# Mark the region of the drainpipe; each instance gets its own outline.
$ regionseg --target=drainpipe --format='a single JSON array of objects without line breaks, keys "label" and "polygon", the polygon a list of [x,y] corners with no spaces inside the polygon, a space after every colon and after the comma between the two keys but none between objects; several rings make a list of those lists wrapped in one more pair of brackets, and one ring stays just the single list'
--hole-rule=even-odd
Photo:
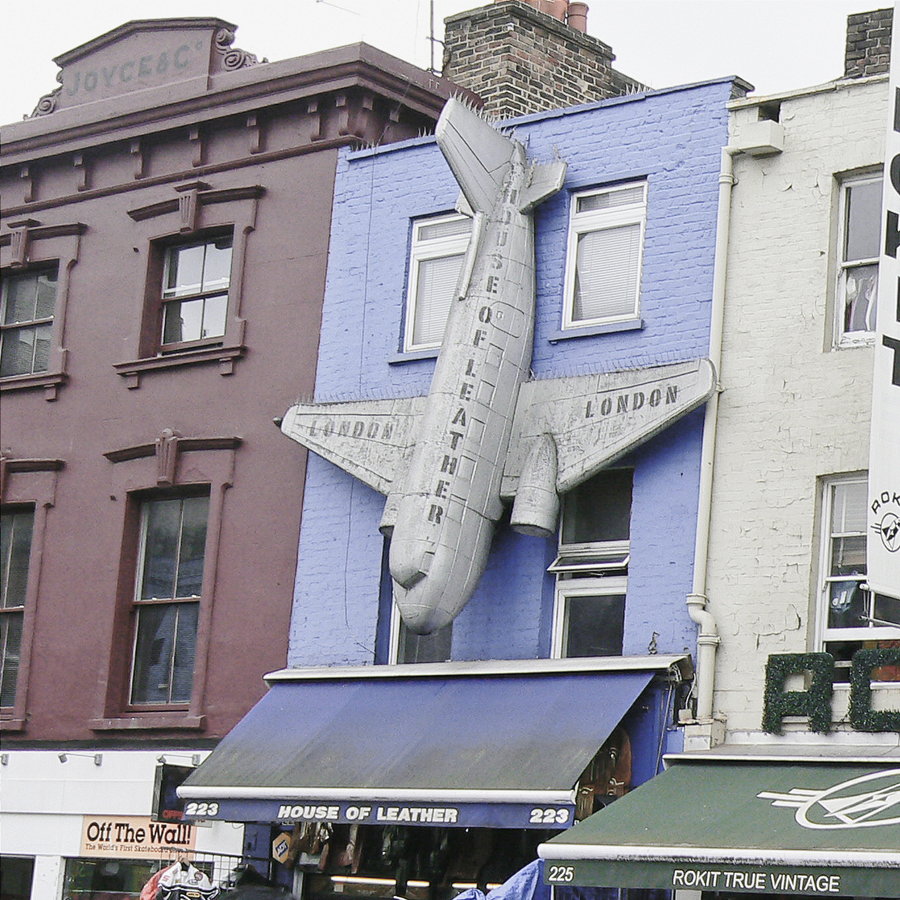
[{"label": "drainpipe", "polygon": [[[703,721],[712,719],[716,656],[720,640],[716,620],[708,608],[706,588],[718,406],[721,385],[717,382],[716,389],[705,408],[701,456],[701,469],[692,589],[686,599],[689,615],[698,628],[698,651],[696,693],[697,703],[696,720]],[[709,353],[718,380],[721,363],[726,279],[733,178],[733,155],[739,150],[726,146],[722,149],[720,170]]]}]

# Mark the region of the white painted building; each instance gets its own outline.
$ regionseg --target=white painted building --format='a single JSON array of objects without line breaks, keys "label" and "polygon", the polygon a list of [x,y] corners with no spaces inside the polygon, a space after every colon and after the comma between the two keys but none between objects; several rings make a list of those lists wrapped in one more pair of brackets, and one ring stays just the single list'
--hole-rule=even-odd
[{"label": "white painted building", "polygon": [[[714,712],[729,744],[819,744],[898,749],[898,733],[863,734],[851,728],[848,718],[850,658],[855,650],[900,640],[900,601],[877,600],[857,589],[865,574],[866,484],[872,392],[874,291],[879,243],[882,172],[889,94],[887,75],[842,80],[781,95],[732,101],[730,145],[734,155],[719,407],[706,594],[721,637],[716,660]],[[767,658],[773,654],[801,654],[829,651],[836,657],[832,731],[826,736],[812,734],[807,716],[785,717],[782,735],[766,734],[762,727]],[[900,710],[900,669],[873,684],[872,708]]]},{"label": "white painted building", "polygon": [[120,890],[123,883],[139,890],[147,878],[174,855],[173,848],[191,851],[185,858],[200,860],[215,876],[226,877],[242,861],[243,826],[226,823],[209,823],[187,826],[151,820],[147,812],[154,807],[154,773],[161,762],[189,766],[203,760],[210,751],[162,753],[158,750],[18,750],[0,753],[0,807],[3,811],[2,830],[5,881],[15,879],[15,859],[34,859],[30,900],[77,900],[84,892],[101,890],[104,876]]}]

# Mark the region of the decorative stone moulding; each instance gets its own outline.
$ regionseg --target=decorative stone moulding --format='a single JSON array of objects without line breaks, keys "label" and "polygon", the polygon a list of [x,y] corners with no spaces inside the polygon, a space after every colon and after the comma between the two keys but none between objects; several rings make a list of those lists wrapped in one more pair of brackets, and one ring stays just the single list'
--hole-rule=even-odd
[{"label": "decorative stone moulding", "polygon": [[[231,46],[236,36],[233,30],[222,28],[217,33],[215,39],[215,46],[217,51],[222,57],[222,64],[225,70],[230,71],[259,64],[260,60],[253,54]],[[267,62],[264,58],[261,62]]]},{"label": "decorative stone moulding", "polygon": [[31,114],[28,118],[32,118],[47,115],[56,110],[58,100],[62,90],[62,72],[61,70],[56,73],[56,80],[60,85],[49,93],[41,97]]}]

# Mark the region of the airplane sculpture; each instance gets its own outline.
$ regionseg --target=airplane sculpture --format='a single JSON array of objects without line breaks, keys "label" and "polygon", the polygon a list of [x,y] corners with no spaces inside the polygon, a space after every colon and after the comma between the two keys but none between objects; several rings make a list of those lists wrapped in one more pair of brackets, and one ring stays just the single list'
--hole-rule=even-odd
[{"label": "airplane sculpture", "polygon": [[389,561],[396,602],[406,626],[415,633],[430,633],[450,623],[469,600],[485,568],[494,529],[507,500],[514,499],[510,524],[522,532],[547,536],[555,533],[560,495],[702,403],[714,391],[715,377],[710,361],[701,360],[607,374],[529,382],[535,311],[534,208],[562,188],[567,167],[562,160],[540,165],[528,160],[523,145],[504,135],[460,101],[450,99],[436,127],[436,140],[462,190],[458,209],[473,217],[472,235],[448,319],[429,394],[418,398],[299,404],[287,411],[280,426],[285,434],[387,496],[380,531],[391,538]]}]

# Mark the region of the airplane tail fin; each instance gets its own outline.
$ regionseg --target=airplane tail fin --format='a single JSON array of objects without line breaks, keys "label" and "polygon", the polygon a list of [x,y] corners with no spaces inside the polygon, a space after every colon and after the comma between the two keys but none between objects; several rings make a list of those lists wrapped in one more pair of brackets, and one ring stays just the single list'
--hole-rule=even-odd
[{"label": "airplane tail fin", "polygon": [[436,126],[436,140],[463,192],[467,201],[475,212],[487,212],[493,207],[515,152],[514,142],[491,126],[483,117],[456,98],[451,98],[446,103]]},{"label": "airplane tail fin", "polygon": [[566,175],[567,165],[564,161],[558,160],[552,163],[540,164],[535,166],[529,183],[523,192],[520,209],[523,213],[532,209],[561,189]]},{"label": "airplane tail fin", "polygon": [[[480,115],[456,98],[451,98],[445,105],[436,127],[437,142],[461,188],[463,196],[473,212],[488,212],[494,206],[512,161],[520,145],[497,130]],[[566,171],[566,162],[558,161],[552,163],[533,166],[527,185],[523,190],[519,206],[523,212],[529,211],[562,187]]]}]

